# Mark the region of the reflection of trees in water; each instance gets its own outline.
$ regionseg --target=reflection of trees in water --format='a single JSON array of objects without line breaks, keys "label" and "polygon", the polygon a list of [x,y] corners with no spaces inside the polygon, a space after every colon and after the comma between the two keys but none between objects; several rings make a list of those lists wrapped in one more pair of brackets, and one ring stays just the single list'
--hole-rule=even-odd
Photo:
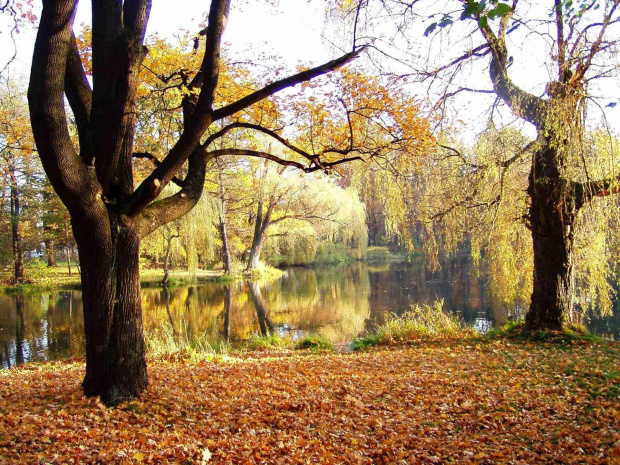
[{"label": "reflection of trees in water", "polygon": [[383,323],[385,316],[391,313],[401,314],[408,310],[412,303],[420,304],[431,303],[440,299],[444,299],[444,309],[459,314],[465,322],[485,330],[495,324],[503,324],[507,318],[516,316],[523,307],[523,302],[502,302],[490,289],[487,271],[477,266],[467,254],[461,254],[443,262],[437,271],[428,271],[422,259],[411,264],[391,263],[389,271],[382,269],[377,271],[370,269],[371,290],[370,305],[373,310],[373,319],[379,324]]},{"label": "reflection of trees in water", "polygon": [[224,303],[224,327],[223,331],[224,339],[227,343],[230,339],[230,321],[232,302],[232,287],[229,283],[225,286]]},{"label": "reflection of trees in water", "polygon": [[273,282],[266,285],[264,291],[265,302],[270,311],[271,321],[277,326],[286,326],[292,330],[302,330],[306,333],[316,333],[334,342],[347,342],[365,330],[367,321],[371,315],[368,298],[369,288],[368,272],[364,264],[357,263],[347,267],[333,267],[318,269],[309,269],[299,268],[289,269],[280,282]]},{"label": "reflection of trees in water", "polygon": [[248,287],[255,307],[261,334],[263,336],[267,336],[274,332],[274,326],[268,318],[266,306],[259,284],[256,282],[248,281]]},{"label": "reflection of trees in water", "polygon": [[51,358],[65,358],[82,353],[84,340],[82,326],[82,313],[80,293],[76,291],[56,291],[36,294],[22,295],[0,296],[0,366],[5,368],[21,363],[45,360]]},{"label": "reflection of trees in water", "polygon": [[191,341],[204,335],[210,340],[216,341],[218,337],[218,317],[222,310],[222,294],[217,287],[209,286],[192,286],[187,287],[156,289],[142,289],[142,304],[144,316],[144,322],[145,332],[156,333],[166,326],[171,326],[175,336]]},{"label": "reflection of trees in water", "polygon": [[[485,330],[490,323],[500,324],[508,317],[515,317],[527,307],[523,302],[501,302],[489,289],[485,272],[472,264],[469,258],[458,257],[434,273],[428,272],[419,262],[412,265],[396,263],[374,266],[358,263],[345,267],[289,269],[282,279],[264,283],[248,283],[240,281],[225,284],[217,283],[170,289],[142,289],[145,330],[154,333],[166,325],[171,326],[176,336],[191,339],[205,336],[210,341],[226,340],[237,341],[247,339],[253,334],[277,331],[281,334],[316,333],[335,343],[349,342],[355,336],[373,329],[375,323],[382,323],[388,312],[402,313],[410,308],[411,302],[422,303],[444,298],[444,308],[459,312],[467,322]],[[17,363],[55,358],[63,358],[82,353],[84,344],[81,295],[79,291],[56,291],[25,295],[0,295],[0,366],[9,367]],[[620,311],[616,302],[613,317],[591,319],[590,327],[599,334],[611,334],[620,339]]]}]

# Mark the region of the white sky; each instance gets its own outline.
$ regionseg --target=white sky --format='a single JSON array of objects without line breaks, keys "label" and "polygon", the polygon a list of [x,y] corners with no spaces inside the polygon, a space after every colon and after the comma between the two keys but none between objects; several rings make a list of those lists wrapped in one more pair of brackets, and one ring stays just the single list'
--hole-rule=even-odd
[{"label": "white sky", "polygon": [[[279,58],[283,64],[292,69],[298,64],[310,65],[325,62],[341,53],[329,45],[322,37],[324,30],[324,0],[234,0],[224,39],[232,59],[256,59],[260,56],[273,56]],[[154,0],[147,35],[157,34],[161,37],[173,37],[181,29],[187,30],[192,33],[200,30],[199,24],[204,21],[209,4],[208,0]],[[522,64],[533,64],[536,50],[516,50],[515,61],[512,71],[516,83],[529,90],[539,92],[540,83],[548,81],[548,71],[541,67],[543,61],[542,56],[538,67],[522,67]],[[468,125],[476,127],[471,136],[486,123],[482,116],[492,100],[480,94],[463,94],[458,101],[458,116]],[[11,67],[11,75],[27,81],[35,35],[34,28],[27,28],[17,36],[18,57]],[[0,19],[0,69],[13,53],[10,39]],[[478,88],[490,88],[489,76],[485,68],[472,69],[473,74],[468,79],[470,86]],[[81,0],[75,23],[78,30],[81,23],[90,23],[90,0]],[[440,41],[440,36],[425,38],[422,29],[414,41],[429,53],[431,43]],[[620,127],[620,117],[620,105],[613,109],[606,109],[608,120],[614,128]],[[620,100],[618,77],[612,89],[597,90],[601,93],[611,95],[609,101]],[[411,89],[422,99],[426,99],[426,88],[416,86]],[[591,117],[600,118],[600,111],[592,109]],[[533,136],[530,125],[524,124],[526,131]],[[434,54],[429,60],[436,58],[438,54]],[[349,47],[348,43],[339,45]],[[524,72],[516,73],[521,68]],[[474,39],[475,44],[480,42]]]},{"label": "white sky", "polygon": [[[331,59],[335,54],[321,39],[324,15],[323,2],[318,0],[281,0],[279,6],[273,6],[264,0],[233,0],[233,6],[224,36],[224,41],[235,56],[247,58],[263,54],[281,57],[285,64],[292,67],[300,63],[315,64]],[[192,33],[200,30],[199,24],[205,20],[209,2],[205,0],[154,0],[147,32],[147,36],[157,33],[160,37],[173,37],[181,28]],[[17,35],[18,57],[12,67],[12,74],[28,76],[36,31],[32,28],[25,28]],[[0,49],[0,68],[12,57],[13,47],[5,28],[2,28],[0,40],[3,45]],[[90,1],[81,0],[75,22],[76,30],[83,24],[91,24]]]}]

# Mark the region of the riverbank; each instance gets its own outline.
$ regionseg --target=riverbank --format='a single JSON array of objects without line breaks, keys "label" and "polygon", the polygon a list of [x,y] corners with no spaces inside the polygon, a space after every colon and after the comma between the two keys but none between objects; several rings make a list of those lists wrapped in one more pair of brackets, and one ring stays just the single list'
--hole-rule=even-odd
[{"label": "riverbank", "polygon": [[0,372],[0,462],[23,463],[308,463],[543,463],[616,463],[620,458],[620,374],[618,370],[620,344],[613,342],[534,343],[525,341],[467,339],[371,349],[348,354],[316,353],[302,351],[258,352],[193,363],[183,359],[158,358],[149,362],[150,386],[143,398],[115,409],[107,409],[97,400],[84,398],[79,388],[85,365],[80,361],[25,366]]},{"label": "riverbank", "polygon": [[[11,270],[4,269],[0,273],[0,292],[13,293],[25,293],[37,291],[57,289],[81,289],[81,281],[78,269],[74,266],[70,275],[66,266],[48,267],[26,267],[26,278],[23,284],[17,285],[9,285],[11,277]],[[241,272],[236,273],[231,276],[224,275],[223,270],[206,270],[200,269],[193,273],[183,270],[171,270],[169,274],[169,286],[196,284],[211,282],[226,282],[238,279],[267,280],[282,277],[283,271],[270,267],[262,267],[249,274]],[[163,287],[162,280],[165,272],[161,269],[143,269],[140,273],[142,287]]]}]

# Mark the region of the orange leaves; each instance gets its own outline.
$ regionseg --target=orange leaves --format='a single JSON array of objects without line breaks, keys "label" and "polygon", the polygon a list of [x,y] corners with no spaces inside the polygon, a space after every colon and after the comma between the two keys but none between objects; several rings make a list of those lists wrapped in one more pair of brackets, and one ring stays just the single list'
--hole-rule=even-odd
[{"label": "orange leaves", "polygon": [[49,364],[0,372],[0,462],[41,463],[195,463],[199,464],[254,463],[284,464],[303,463],[385,464],[390,463],[616,463],[620,457],[620,416],[617,404],[618,383],[612,370],[620,354],[618,345],[571,347],[498,344],[457,343],[450,346],[430,345],[355,354],[269,357],[240,360],[230,364],[205,363],[185,364],[157,362],[150,365],[151,385],[143,399],[108,410],[97,401],[84,398],[78,390],[84,367],[80,364]]}]

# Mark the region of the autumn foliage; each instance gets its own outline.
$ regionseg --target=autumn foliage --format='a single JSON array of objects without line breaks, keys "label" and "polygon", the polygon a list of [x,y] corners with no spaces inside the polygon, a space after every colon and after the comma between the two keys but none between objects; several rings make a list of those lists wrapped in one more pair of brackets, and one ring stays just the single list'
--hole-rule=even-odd
[{"label": "autumn foliage", "polygon": [[138,400],[110,410],[97,400],[84,398],[80,385],[85,365],[79,361],[29,366],[0,372],[0,463],[248,463],[348,463],[352,464],[423,463],[575,463],[618,464],[620,459],[620,378],[616,367],[620,349],[617,343],[563,345],[498,342],[457,341],[351,354],[317,355],[263,355],[217,362],[151,361],[149,390]]}]

